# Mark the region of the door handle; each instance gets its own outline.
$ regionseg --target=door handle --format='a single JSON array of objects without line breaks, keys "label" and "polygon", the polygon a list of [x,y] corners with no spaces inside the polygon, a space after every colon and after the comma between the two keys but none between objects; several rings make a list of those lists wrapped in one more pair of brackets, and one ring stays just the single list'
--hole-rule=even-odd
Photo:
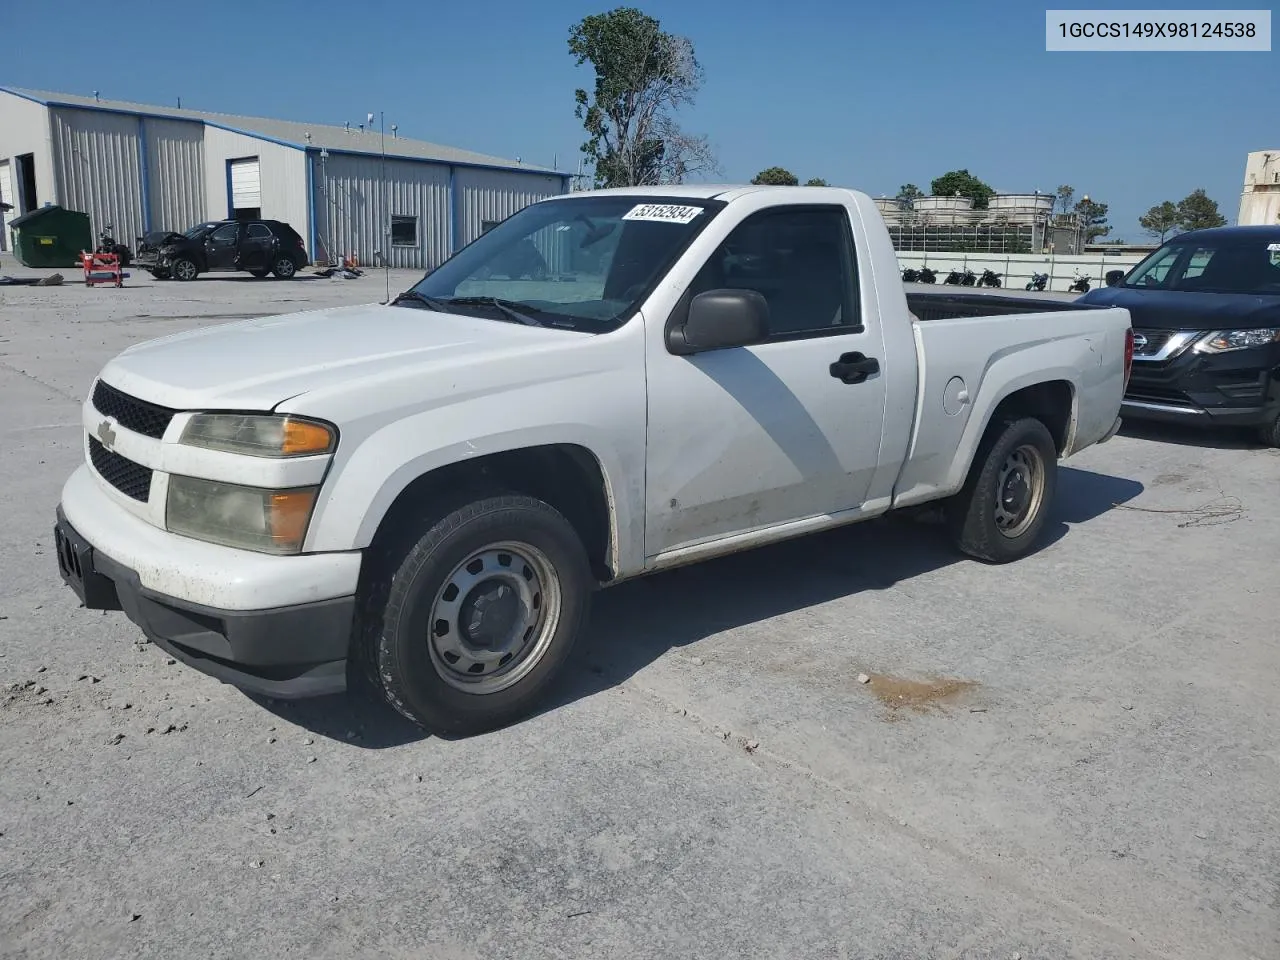
[{"label": "door handle", "polygon": [[863,382],[870,376],[879,372],[879,364],[877,358],[869,358],[858,352],[841,354],[838,360],[830,365],[829,371],[831,376],[840,380],[846,384],[857,384]]}]

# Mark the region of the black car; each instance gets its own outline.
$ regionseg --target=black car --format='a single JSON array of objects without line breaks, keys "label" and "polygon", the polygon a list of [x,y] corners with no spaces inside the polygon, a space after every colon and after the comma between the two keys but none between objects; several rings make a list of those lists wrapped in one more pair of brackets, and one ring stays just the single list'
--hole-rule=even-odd
[{"label": "black car", "polygon": [[289,224],[275,220],[227,220],[201,223],[182,233],[157,231],[140,238],[135,264],[159,279],[193,280],[201,273],[215,271],[245,271],[259,278],[272,274],[281,279],[290,279],[309,262],[303,239]]},{"label": "black car", "polygon": [[1128,308],[1135,331],[1133,369],[1121,412],[1127,418],[1256,428],[1266,443],[1280,448],[1280,225],[1201,229],[1176,236],[1132,269],[1117,285],[1092,290],[1077,302]]}]

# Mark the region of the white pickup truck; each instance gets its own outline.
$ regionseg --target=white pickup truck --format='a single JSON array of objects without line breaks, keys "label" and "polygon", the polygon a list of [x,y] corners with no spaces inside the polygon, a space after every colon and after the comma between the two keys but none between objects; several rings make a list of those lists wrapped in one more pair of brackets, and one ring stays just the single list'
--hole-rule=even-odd
[{"label": "white pickup truck", "polygon": [[1054,497],[1057,461],[1114,435],[1131,361],[1132,333],[1126,310],[975,295],[907,297],[885,223],[864,193],[830,187],[680,187],[581,192],[528,205],[386,304],[320,310],[204,328],[131,347],[104,366],[83,406],[85,461],[65,483],[55,525],[61,574],[88,609],[122,609],[157,645],[189,665],[246,690],[282,699],[344,691],[351,680],[370,681],[393,707],[429,730],[468,734],[511,722],[531,710],[564,664],[585,621],[592,590],[645,574],[937,500],[960,550],[988,562],[1010,561],[1032,550]]}]

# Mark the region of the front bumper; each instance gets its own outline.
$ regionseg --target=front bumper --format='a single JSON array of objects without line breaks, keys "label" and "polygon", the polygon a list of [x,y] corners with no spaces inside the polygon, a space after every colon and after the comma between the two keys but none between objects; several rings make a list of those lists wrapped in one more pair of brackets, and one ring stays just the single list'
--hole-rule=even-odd
[{"label": "front bumper", "polygon": [[152,642],[191,667],[239,688],[277,698],[290,699],[339,693],[346,689],[346,663],[355,615],[355,596],[264,610],[245,611],[211,608],[155,592],[142,586],[138,573],[93,547],[67,520],[59,506],[54,533],[60,575],[87,609],[122,610]]},{"label": "front bumper", "polygon": [[1272,423],[1280,414],[1280,344],[1220,354],[1201,354],[1188,349],[1169,360],[1158,362],[1135,360],[1121,413],[1128,418],[1203,425],[1252,427]]},{"label": "front bumper", "polygon": [[82,465],[65,484],[54,530],[61,576],[88,609],[121,610],[155,643],[190,666],[243,689],[284,699],[339,693],[347,686],[345,665],[355,616],[355,594],[361,559],[359,552],[276,557],[231,549],[170,534],[125,510]]}]

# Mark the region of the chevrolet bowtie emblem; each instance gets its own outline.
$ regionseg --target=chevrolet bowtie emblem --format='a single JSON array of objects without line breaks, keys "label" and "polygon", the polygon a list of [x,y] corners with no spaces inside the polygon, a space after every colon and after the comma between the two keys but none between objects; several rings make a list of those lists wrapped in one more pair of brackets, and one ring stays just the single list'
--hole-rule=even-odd
[{"label": "chevrolet bowtie emblem", "polygon": [[113,445],[116,438],[116,433],[111,427],[109,421],[103,420],[97,429],[96,434],[101,443],[106,449],[110,450]]}]

